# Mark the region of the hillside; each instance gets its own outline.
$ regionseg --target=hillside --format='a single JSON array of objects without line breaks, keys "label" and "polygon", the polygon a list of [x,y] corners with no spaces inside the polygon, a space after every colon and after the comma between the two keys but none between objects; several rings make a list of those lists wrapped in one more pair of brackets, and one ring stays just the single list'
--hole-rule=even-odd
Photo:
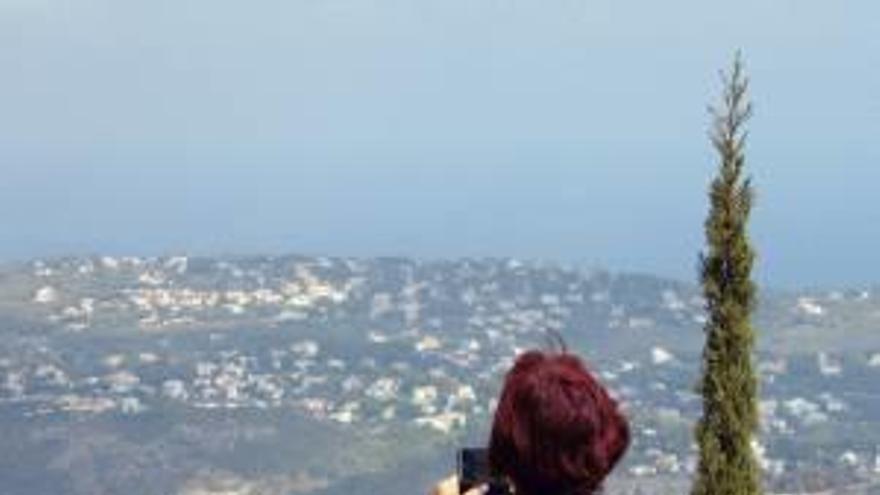
[{"label": "hillside", "polygon": [[[609,488],[611,493],[682,489],[694,460],[689,434],[700,407],[694,392],[701,343],[702,301],[694,285],[651,276],[579,270],[503,258],[427,262],[400,258],[252,257],[232,258],[64,258],[7,266],[0,271],[0,420],[4,446],[0,459],[0,493],[322,494],[417,493],[451,467],[456,446],[482,442],[500,378],[518,351],[547,343],[547,330],[559,331],[621,397],[632,415],[636,441]],[[763,292],[757,322],[764,419],[763,460],[769,484],[780,491],[851,487],[854,493],[869,493],[880,477],[880,395],[875,384],[880,375],[880,291],[855,287],[850,291]]]}]

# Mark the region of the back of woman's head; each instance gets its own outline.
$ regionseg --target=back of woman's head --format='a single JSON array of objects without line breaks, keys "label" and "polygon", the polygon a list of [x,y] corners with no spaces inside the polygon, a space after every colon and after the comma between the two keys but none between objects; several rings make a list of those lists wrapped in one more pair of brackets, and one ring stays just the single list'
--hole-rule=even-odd
[{"label": "back of woman's head", "polygon": [[493,471],[511,479],[520,495],[581,495],[595,492],[628,448],[630,436],[628,423],[619,410],[616,402],[576,356],[564,352],[556,353],[533,351],[520,356],[507,376],[495,415],[490,441],[489,458]]}]

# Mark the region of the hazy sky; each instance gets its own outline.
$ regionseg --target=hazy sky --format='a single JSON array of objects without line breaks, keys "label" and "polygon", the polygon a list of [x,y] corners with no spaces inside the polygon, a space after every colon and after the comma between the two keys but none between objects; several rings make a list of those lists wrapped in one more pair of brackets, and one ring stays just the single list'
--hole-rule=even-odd
[{"label": "hazy sky", "polygon": [[706,105],[718,94],[718,72],[741,47],[752,79],[756,110],[748,155],[759,194],[753,225],[761,281],[778,286],[880,284],[880,149],[880,5],[877,1],[775,0],[704,1],[340,0],[229,1],[211,0],[0,0],[0,259],[18,259],[69,253],[200,253],[295,252],[358,255],[397,254],[430,257],[519,256],[693,278],[706,207],[705,188],[715,165],[706,136]]}]

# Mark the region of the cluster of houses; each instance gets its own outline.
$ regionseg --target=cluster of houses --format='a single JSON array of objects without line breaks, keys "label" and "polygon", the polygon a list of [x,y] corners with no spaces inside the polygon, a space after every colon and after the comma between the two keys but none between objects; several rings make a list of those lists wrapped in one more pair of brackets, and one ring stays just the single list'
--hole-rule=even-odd
[{"label": "cluster of houses", "polygon": [[[162,407],[189,407],[199,409],[253,409],[288,408],[317,419],[342,425],[393,425],[406,422],[447,435],[458,435],[472,422],[484,425],[491,417],[500,378],[514,357],[548,329],[562,332],[586,308],[600,308],[606,329],[639,333],[673,322],[698,326],[704,323],[700,297],[673,287],[656,287],[650,307],[637,309],[616,297],[610,283],[580,283],[574,275],[553,272],[537,285],[517,276],[528,268],[517,262],[495,262],[488,268],[462,264],[418,276],[409,264],[382,283],[364,262],[312,259],[286,263],[283,269],[265,269],[231,261],[215,261],[197,270],[186,256],[157,259],[105,257],[33,263],[30,303],[67,334],[96,333],[128,324],[139,335],[168,340],[190,332],[204,332],[222,342],[225,334],[215,328],[233,321],[270,329],[325,319],[321,331],[331,332],[343,322],[358,324],[357,354],[339,352],[316,336],[306,337],[292,330],[284,343],[245,348],[232,344],[188,351],[131,349],[101,354],[98,365],[84,371],[66,363],[48,349],[42,358],[0,355],[0,408],[14,408],[26,415],[139,414]],[[597,360],[601,375],[632,413],[636,446],[626,469],[634,477],[691,473],[696,462],[692,444],[685,442],[701,405],[693,391],[699,356],[656,345],[635,355]],[[757,366],[772,395],[761,402],[762,423],[769,438],[794,437],[809,429],[848,420],[855,406],[833,389],[798,389],[787,357],[762,356]],[[848,469],[880,474],[880,459],[875,446],[834,452],[835,460]],[[820,351],[811,357],[818,379],[839,380],[848,373],[843,358]],[[793,467],[771,444],[754,446],[766,472],[780,476]],[[801,297],[791,310],[803,318],[826,318],[825,299]],[[860,368],[880,371],[880,352],[866,354]],[[862,292],[853,297],[868,300],[871,294]],[[481,268],[485,276],[472,275]]]}]

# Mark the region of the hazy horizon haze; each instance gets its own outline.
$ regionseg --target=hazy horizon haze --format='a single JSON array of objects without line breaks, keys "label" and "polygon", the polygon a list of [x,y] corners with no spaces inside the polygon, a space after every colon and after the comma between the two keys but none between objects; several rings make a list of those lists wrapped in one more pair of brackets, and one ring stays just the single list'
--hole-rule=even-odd
[{"label": "hazy horizon haze", "polygon": [[690,0],[661,5],[627,1],[576,2],[347,0],[240,3],[199,0],[122,3],[105,0],[5,0],[0,3],[0,174],[0,261],[80,253],[124,254],[296,252],[350,256],[403,255],[419,257],[515,256],[694,279],[707,205],[706,189],[717,164],[707,137],[707,105],[718,100],[719,74],[742,49],[756,107],[750,130],[747,165],[758,191],[752,226],[760,283],[775,287],[880,285],[880,200],[876,193],[880,175],[880,3],[744,0],[732,11],[725,4]]}]

